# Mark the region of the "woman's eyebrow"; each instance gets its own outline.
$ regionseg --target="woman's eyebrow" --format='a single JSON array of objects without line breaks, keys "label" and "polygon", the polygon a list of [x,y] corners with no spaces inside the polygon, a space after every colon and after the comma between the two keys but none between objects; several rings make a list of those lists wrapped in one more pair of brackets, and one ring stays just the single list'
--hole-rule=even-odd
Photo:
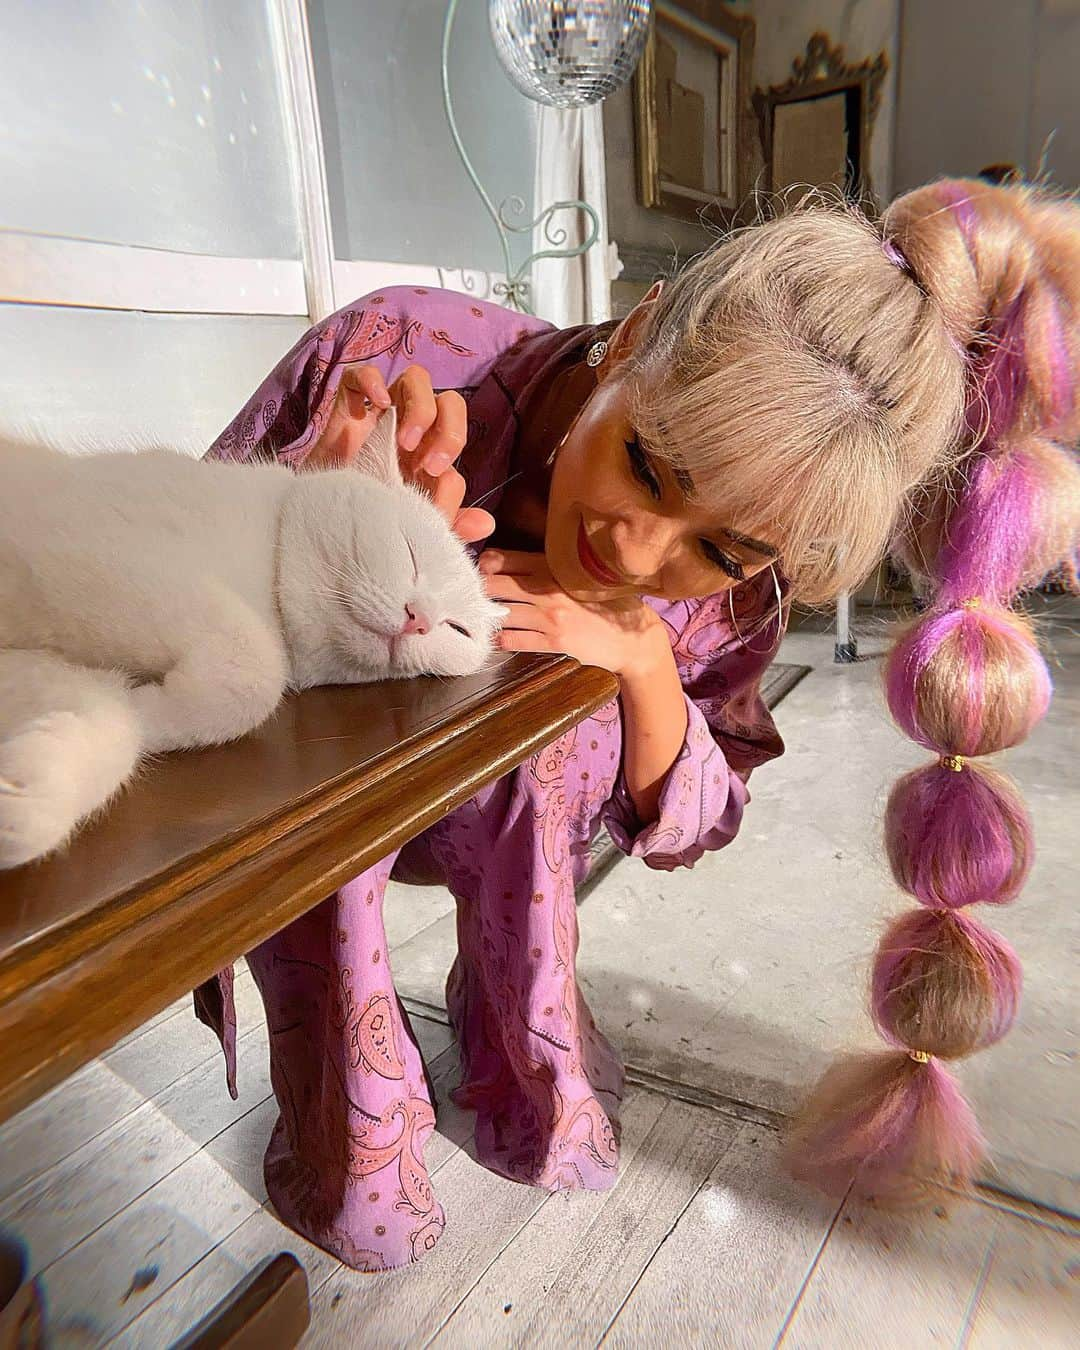
[{"label": "woman's eyebrow", "polygon": [[779,556],[779,551],[771,545],[744,535],[734,530],[724,527],[718,531],[732,541],[746,547],[763,556],[775,559]]},{"label": "woman's eyebrow", "polygon": [[[779,550],[771,545],[742,534],[729,528],[724,527],[717,531],[733,542],[742,545],[763,556],[775,559],[779,557]],[[684,495],[689,499],[693,498],[695,489],[692,477],[685,469],[678,466],[672,466],[672,474]]]},{"label": "woman's eyebrow", "polygon": [[671,470],[677,484],[685,496],[689,498],[693,498],[695,490],[693,480],[690,474],[684,469],[678,466],[673,465]]}]

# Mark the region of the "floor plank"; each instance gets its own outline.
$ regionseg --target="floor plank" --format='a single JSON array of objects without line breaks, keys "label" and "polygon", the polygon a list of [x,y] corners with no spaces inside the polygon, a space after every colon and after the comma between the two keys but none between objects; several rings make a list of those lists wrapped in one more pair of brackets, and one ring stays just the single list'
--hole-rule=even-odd
[{"label": "floor plank", "polygon": [[0,1222],[27,1243],[35,1271],[58,1259],[269,1095],[266,1028],[257,1028],[238,1043],[239,1099],[233,1102],[225,1088],[223,1067],[218,1057],[208,1061],[68,1157],[16,1192],[0,1208]]},{"label": "floor plank", "polygon": [[[366,1276],[342,1269],[320,1290],[313,1304],[313,1323],[304,1347],[353,1347],[422,1346],[437,1332],[449,1307],[454,1307],[476,1276],[513,1238],[545,1200],[546,1194],[527,1187],[516,1187],[508,1194],[498,1183],[502,1180],[483,1170],[462,1149],[438,1172],[439,1198],[445,1208],[451,1240],[445,1239],[419,1263],[383,1276]],[[485,1222],[468,1223],[483,1214]]]},{"label": "floor plank", "polygon": [[448,1313],[474,1284],[478,1274],[509,1244],[549,1196],[545,1192],[506,1181],[481,1167],[463,1148],[437,1170],[436,1190],[447,1216],[447,1234],[419,1263],[383,1276],[366,1275],[343,1268],[326,1283],[313,1300],[313,1320],[303,1347],[353,1347],[422,1346],[439,1330]]},{"label": "floor plank", "polygon": [[341,1266],[337,1260],[286,1228],[268,1204],[258,1209],[165,1291],[159,1292],[153,1301],[111,1344],[122,1350],[157,1350],[171,1344],[200,1320],[261,1261],[283,1250],[293,1252],[305,1268],[310,1288],[317,1288]]},{"label": "floor plank", "polygon": [[583,1252],[592,1241],[592,1230],[627,1178],[630,1165],[664,1109],[664,1098],[631,1088],[622,1108],[621,1177],[612,1191],[578,1193],[564,1192],[551,1195],[513,1242],[498,1255],[464,1297],[435,1338],[434,1345],[463,1348],[508,1346],[520,1343],[522,1325],[528,1323],[546,1300],[547,1291],[564,1270],[581,1262]]},{"label": "floor plank", "polygon": [[654,1343],[660,1327],[668,1344],[721,1345],[732,1350],[773,1345],[834,1221],[837,1206],[789,1180],[780,1164],[778,1135],[757,1125],[745,1125],[648,1266],[615,1319],[603,1344],[616,1350],[630,1350]]},{"label": "floor plank", "polygon": [[455,910],[455,901],[444,885],[414,886],[391,881],[387,886],[383,909],[383,917],[390,954],[433,923]]},{"label": "floor plank", "polygon": [[51,1336],[61,1341],[77,1325],[85,1344],[102,1345],[131,1322],[155,1293],[156,1284],[171,1285],[213,1245],[235,1230],[241,1222],[260,1208],[260,1203],[204,1150],[200,1150],[52,1265],[39,1277],[46,1295]]},{"label": "floor plank", "polygon": [[[224,1067],[217,1038],[194,1018],[189,999],[170,1016],[161,1018],[140,1037],[123,1042],[102,1058],[94,1061],[7,1122],[0,1131],[0,1203],[30,1181],[71,1154],[201,1066],[213,1074],[216,1063],[221,1092],[225,1090]],[[239,1036],[255,1028],[262,1019],[261,1003],[250,976],[244,981],[238,981],[236,993]]]},{"label": "floor plank", "polygon": [[[183,1224],[175,1231],[168,1212],[159,1201],[164,1182],[144,1196],[146,1215],[156,1215],[156,1227],[146,1226],[144,1246],[160,1252],[159,1273],[147,1297],[145,1309],[119,1339],[123,1345],[161,1346],[202,1317],[262,1258],[286,1249],[297,1255],[307,1270],[310,1288],[315,1291],[341,1266],[338,1261],[298,1236],[278,1220],[267,1200],[260,1159],[276,1114],[276,1104],[271,1096],[208,1144],[198,1156],[212,1161],[226,1191],[238,1185],[257,1207],[252,1213],[236,1212],[233,1228],[223,1223],[200,1243]],[[457,1074],[457,1047],[449,1044],[445,1027],[415,1019],[414,1025],[429,1065],[440,1105],[438,1130],[426,1148],[426,1163],[433,1174],[455,1153],[471,1132],[472,1118],[446,1101]],[[199,1213],[198,1191],[188,1196],[183,1211],[189,1218]]]},{"label": "floor plank", "polygon": [[931,1212],[884,1213],[848,1200],[799,1301],[781,1343],[785,1350],[856,1350],[957,1345],[1001,1216],[997,1210],[972,1200],[944,1198]]},{"label": "floor plank", "polygon": [[678,1101],[668,1101],[641,1148],[626,1170],[621,1184],[591,1227],[577,1259],[561,1271],[541,1305],[518,1331],[521,1342],[531,1347],[595,1346],[641,1275],[719,1159],[726,1153],[743,1126],[732,1118]]},{"label": "floor plank", "polygon": [[1002,1218],[984,1274],[984,1282],[976,1298],[964,1346],[966,1350],[996,1350],[1000,1347],[1038,1346],[1041,1350],[1075,1347],[1080,1341],[1080,1236],[1039,1227],[1019,1218]]}]

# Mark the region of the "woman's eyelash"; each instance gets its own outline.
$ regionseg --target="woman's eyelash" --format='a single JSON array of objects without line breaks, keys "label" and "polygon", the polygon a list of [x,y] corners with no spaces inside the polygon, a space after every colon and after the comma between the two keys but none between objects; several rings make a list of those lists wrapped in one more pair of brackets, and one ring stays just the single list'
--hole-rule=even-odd
[{"label": "woman's eyelash", "polygon": [[745,579],[744,567],[724,553],[711,541],[702,539],[701,543],[703,552],[707,559],[734,580],[740,581]]},{"label": "woman's eyelash", "polygon": [[[646,454],[635,437],[624,442],[633,473],[646,487],[654,498],[658,500],[663,496],[663,485],[653,469]],[[735,581],[745,580],[745,572],[741,565],[718,548],[712,541],[703,539],[701,543],[703,552],[707,559]]]},{"label": "woman's eyelash", "polygon": [[650,492],[653,497],[658,500],[662,497],[663,491],[662,483],[652,468],[648,458],[636,438],[624,442],[633,473],[638,479]]}]

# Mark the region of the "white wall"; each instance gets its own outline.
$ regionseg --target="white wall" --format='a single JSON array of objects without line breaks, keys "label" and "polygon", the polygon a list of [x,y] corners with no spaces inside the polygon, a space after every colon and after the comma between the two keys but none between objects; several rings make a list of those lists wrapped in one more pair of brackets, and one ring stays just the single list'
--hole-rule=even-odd
[{"label": "white wall", "polygon": [[[816,30],[826,33],[834,46],[844,46],[846,63],[855,65],[885,50],[890,68],[884,83],[870,150],[869,163],[874,193],[882,203],[889,199],[892,189],[892,156],[896,87],[897,46],[900,0],[753,0],[745,9],[757,19],[754,83],[763,87],[785,83],[790,77],[793,59],[803,56],[808,39]],[[942,0],[942,5],[948,5],[952,0]]]},{"label": "white wall", "polygon": [[1010,162],[1036,173],[1045,150],[1045,163],[1055,183],[1071,191],[1080,184],[1080,0],[903,0],[894,185],[899,192],[941,175],[974,174],[989,163]]}]

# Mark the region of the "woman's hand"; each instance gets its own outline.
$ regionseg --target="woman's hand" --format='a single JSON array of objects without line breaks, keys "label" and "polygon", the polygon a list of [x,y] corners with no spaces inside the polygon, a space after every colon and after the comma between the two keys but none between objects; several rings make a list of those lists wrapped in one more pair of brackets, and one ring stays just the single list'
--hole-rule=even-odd
[{"label": "woman's hand", "polygon": [[505,651],[562,652],[586,664],[604,667],[624,679],[643,678],[673,662],[666,631],[658,617],[638,598],[620,599],[609,604],[577,602],[554,581],[543,554],[491,549],[480,555],[479,564],[490,597],[510,610],[497,643]]},{"label": "woman's hand", "polygon": [[510,610],[497,643],[504,651],[563,652],[586,664],[605,667],[619,677],[623,732],[625,782],[642,826],[657,820],[663,786],[686,738],[688,723],[687,703],[663,621],[639,599],[621,599],[610,604],[583,604],[572,599],[555,583],[542,554],[488,550],[478,560],[490,595]]},{"label": "woman's hand", "polygon": [[343,371],[333,409],[324,431],[304,463],[313,468],[339,468],[356,464],[380,414],[394,403],[398,412],[398,447],[403,476],[423,489],[465,543],[486,538],[494,528],[494,519],[487,511],[462,507],[466,489],[465,478],[453,467],[466,443],[466,403],[457,391],[434,392],[429,373],[420,366],[411,366],[387,388],[379,369],[374,365],[349,366]]}]

